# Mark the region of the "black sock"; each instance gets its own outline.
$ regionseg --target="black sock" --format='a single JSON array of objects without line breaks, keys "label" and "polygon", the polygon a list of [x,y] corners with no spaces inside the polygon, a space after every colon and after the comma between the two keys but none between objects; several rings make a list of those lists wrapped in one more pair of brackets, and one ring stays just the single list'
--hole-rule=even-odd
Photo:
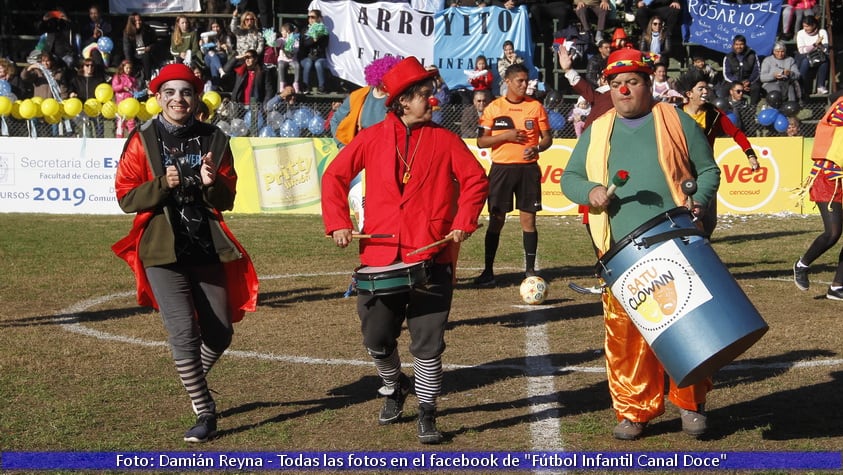
[{"label": "black sock", "polygon": [[485,270],[492,271],[500,239],[500,233],[492,233],[490,230],[485,235]]},{"label": "black sock", "polygon": [[522,235],[525,254],[526,270],[532,271],[535,270],[535,265],[538,240],[538,235],[537,230],[533,232],[523,232]]}]

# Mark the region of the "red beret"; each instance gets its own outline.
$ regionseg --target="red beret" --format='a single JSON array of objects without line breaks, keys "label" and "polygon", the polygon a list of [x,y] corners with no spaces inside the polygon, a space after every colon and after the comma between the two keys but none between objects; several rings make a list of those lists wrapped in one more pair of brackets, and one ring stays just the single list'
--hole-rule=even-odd
[{"label": "red beret", "polygon": [[416,83],[423,80],[432,78],[438,74],[437,70],[430,71],[426,70],[421,64],[416,57],[410,56],[395,65],[384,75],[382,80],[385,89],[388,95],[386,102],[388,107],[396,97],[400,95],[411,86]]},{"label": "red beret", "polygon": [[644,57],[641,51],[630,48],[621,48],[611,53],[607,59],[607,64],[603,72],[603,77],[628,72],[642,72],[648,74],[652,74],[653,70],[651,65]]},{"label": "red beret", "polygon": [[149,90],[155,95],[163,83],[174,80],[182,80],[193,84],[195,94],[201,94],[204,89],[204,83],[200,78],[196,77],[189,67],[183,64],[177,63],[164,66],[156,77],[149,82]]}]

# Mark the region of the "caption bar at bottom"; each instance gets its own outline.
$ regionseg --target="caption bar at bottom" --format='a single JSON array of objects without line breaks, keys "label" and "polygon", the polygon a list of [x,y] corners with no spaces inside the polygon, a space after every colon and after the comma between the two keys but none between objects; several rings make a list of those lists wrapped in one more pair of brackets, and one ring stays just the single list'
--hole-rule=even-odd
[{"label": "caption bar at bottom", "polygon": [[840,452],[501,452],[302,452],[290,451],[268,452],[4,452],[0,453],[0,470],[153,470],[162,471],[209,470],[252,470],[293,471],[312,470],[349,471],[378,469],[393,470],[480,470],[484,471],[507,470],[575,469],[588,470],[622,469],[633,470],[715,470],[839,470],[843,469],[843,457]]}]

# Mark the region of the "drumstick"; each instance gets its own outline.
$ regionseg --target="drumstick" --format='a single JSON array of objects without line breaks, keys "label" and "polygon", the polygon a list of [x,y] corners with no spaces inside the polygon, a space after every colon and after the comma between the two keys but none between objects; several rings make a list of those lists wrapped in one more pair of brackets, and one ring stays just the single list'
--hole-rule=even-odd
[{"label": "drumstick", "polygon": [[[414,255],[427,250],[445,243],[453,239],[452,237],[445,237],[445,238],[424,246],[408,253],[407,257]],[[481,228],[484,224],[480,223],[477,228]]]},{"label": "drumstick", "polygon": [[[359,234],[353,233],[352,236],[353,238],[364,239],[376,239],[393,238],[395,234]],[[326,238],[332,238],[332,235],[325,235]]]},{"label": "drumstick", "polygon": [[452,237],[447,237],[432,243],[424,246],[408,253],[407,254],[408,257],[419,253],[440,245],[452,240]]},{"label": "drumstick", "polygon": [[617,188],[621,186],[625,185],[629,178],[629,172],[625,170],[618,170],[612,179],[612,183],[607,190],[607,195],[610,199],[615,193]]}]

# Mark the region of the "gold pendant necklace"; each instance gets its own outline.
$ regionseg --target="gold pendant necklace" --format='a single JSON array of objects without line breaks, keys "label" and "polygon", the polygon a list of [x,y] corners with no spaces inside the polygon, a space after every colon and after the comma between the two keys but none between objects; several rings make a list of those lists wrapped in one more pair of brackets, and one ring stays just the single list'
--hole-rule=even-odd
[{"label": "gold pendant necklace", "polygon": [[411,177],[411,168],[413,163],[421,141],[422,134],[424,129],[421,129],[417,142],[416,146],[412,154],[409,158],[409,161],[405,160],[399,149],[398,145],[396,143],[396,152],[399,158],[405,167],[405,171],[402,178],[402,183],[407,184]]}]

